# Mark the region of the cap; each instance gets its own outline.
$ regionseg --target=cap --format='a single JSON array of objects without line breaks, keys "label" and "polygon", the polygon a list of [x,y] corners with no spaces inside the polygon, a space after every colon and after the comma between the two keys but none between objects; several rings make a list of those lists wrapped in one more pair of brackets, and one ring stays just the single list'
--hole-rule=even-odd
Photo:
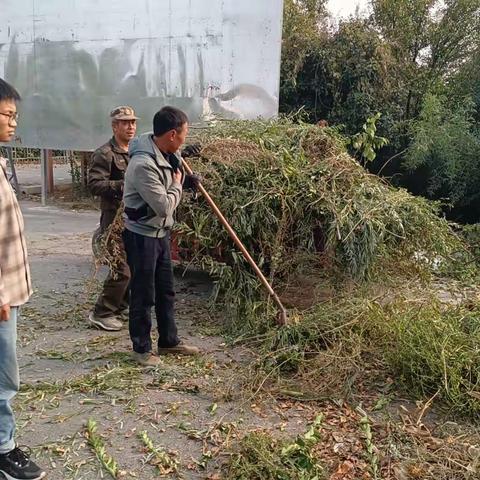
[{"label": "cap", "polygon": [[135,116],[135,113],[132,107],[128,106],[117,106],[119,107],[116,107],[110,112],[110,116],[112,120],[136,120],[140,117]]}]

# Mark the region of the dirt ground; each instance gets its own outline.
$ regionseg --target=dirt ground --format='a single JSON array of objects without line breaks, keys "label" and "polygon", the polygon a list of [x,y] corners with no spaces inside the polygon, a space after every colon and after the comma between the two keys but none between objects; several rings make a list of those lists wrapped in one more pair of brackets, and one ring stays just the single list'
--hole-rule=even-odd
[{"label": "dirt ground", "polygon": [[[53,206],[42,208],[38,203],[27,201],[22,204],[26,224],[35,294],[23,310],[19,328],[19,354],[22,389],[14,403],[18,424],[18,443],[31,446],[39,463],[45,467],[51,480],[108,478],[110,474],[100,460],[118,469],[118,478],[152,479],[157,477],[213,480],[223,478],[219,466],[229,459],[232,445],[247,432],[258,429],[291,438],[302,432],[319,413],[324,415],[322,441],[318,448],[319,461],[326,467],[325,478],[332,480],[363,478],[477,478],[480,438],[476,429],[447,420],[438,414],[431,414],[428,403],[403,401],[385,385],[378,385],[377,391],[367,395],[361,408],[336,397],[326,401],[305,401],[259,396],[244,388],[244,370],[256,355],[240,346],[230,346],[220,334],[218,323],[229,319],[212,317],[207,305],[211,282],[204,274],[177,274],[177,319],[181,337],[203,349],[199,357],[165,357],[162,366],[153,370],[140,369],[130,359],[130,344],[127,325],[121,332],[108,333],[89,327],[87,316],[105,271],[95,275],[91,257],[90,238],[100,216],[94,211],[73,211]],[[369,437],[367,423],[372,432]]]}]

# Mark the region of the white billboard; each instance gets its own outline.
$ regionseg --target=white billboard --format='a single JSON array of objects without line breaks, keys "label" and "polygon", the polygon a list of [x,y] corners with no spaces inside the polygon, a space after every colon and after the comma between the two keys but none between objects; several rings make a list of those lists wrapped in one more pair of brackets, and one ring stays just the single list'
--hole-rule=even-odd
[{"label": "white billboard", "polygon": [[127,104],[133,106],[140,117],[139,131],[151,130],[151,120],[155,112],[164,105],[174,105],[186,111],[192,122],[219,115],[225,118],[273,117],[278,111],[279,77],[283,0],[140,0],[133,2],[122,0],[1,0],[0,45],[0,76],[15,86],[22,96],[17,145],[47,148],[90,150],[105,142],[111,134],[108,113],[114,106]]}]

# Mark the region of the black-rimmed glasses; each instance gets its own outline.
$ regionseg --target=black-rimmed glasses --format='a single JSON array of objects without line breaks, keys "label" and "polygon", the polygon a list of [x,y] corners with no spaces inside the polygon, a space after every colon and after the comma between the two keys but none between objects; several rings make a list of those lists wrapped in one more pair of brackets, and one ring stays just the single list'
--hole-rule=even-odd
[{"label": "black-rimmed glasses", "polygon": [[9,118],[9,123],[11,123],[13,121],[17,122],[19,117],[19,116],[18,112],[12,113],[6,113],[0,112],[0,115],[2,115]]}]

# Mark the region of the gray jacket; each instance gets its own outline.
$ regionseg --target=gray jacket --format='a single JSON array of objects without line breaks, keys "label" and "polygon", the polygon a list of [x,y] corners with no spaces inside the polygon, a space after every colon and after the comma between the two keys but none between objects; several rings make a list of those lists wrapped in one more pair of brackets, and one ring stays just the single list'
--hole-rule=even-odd
[{"label": "gray jacket", "polygon": [[[144,134],[131,140],[129,148],[130,160],[126,169],[123,199],[126,208],[138,210],[144,209],[146,214],[135,220],[131,220],[126,215],[125,226],[128,230],[145,236],[161,238],[165,236],[174,223],[174,213],[181,199],[182,193],[182,183],[173,183],[173,169],[171,165],[164,157],[153,141],[152,134]],[[179,167],[182,171],[182,182],[184,178],[181,156],[176,155],[179,162]]]}]

